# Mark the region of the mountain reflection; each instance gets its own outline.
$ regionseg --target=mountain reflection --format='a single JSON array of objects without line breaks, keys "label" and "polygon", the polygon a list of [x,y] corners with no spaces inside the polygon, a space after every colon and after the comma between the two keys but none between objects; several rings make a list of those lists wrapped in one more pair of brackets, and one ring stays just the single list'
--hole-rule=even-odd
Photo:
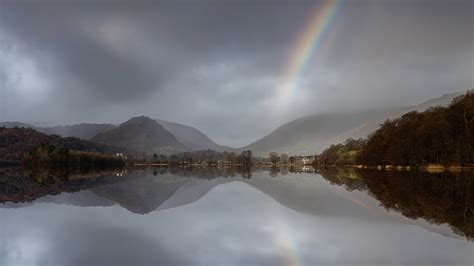
[{"label": "mountain reflection", "polygon": [[[236,181],[245,183],[268,195],[283,205],[299,212],[317,215],[343,216],[348,215],[362,219],[373,214],[375,209],[378,214],[370,219],[388,219],[377,205],[381,205],[388,211],[394,211],[413,220],[420,218],[434,225],[448,224],[452,228],[453,232],[471,241],[474,236],[474,202],[471,198],[474,191],[473,172],[453,172],[433,173],[409,171],[376,171],[347,168],[326,168],[322,169],[302,168],[281,168],[255,169],[251,172],[238,169],[200,168],[185,168],[123,169],[101,172],[75,173],[66,172],[44,173],[31,173],[13,168],[0,168],[0,203],[5,203],[2,207],[18,208],[40,202],[48,202],[84,206],[106,206],[119,205],[133,213],[142,214],[186,205],[197,201],[218,185]],[[343,187],[349,193],[359,192],[343,200],[327,192],[328,186],[321,183],[320,175],[332,185]],[[352,201],[358,202],[365,208],[355,208]],[[305,179],[294,182],[301,174],[305,175]],[[371,198],[376,200],[379,204],[373,204]],[[321,204],[326,201],[331,201],[331,204]],[[360,199],[351,199],[358,195]]]}]

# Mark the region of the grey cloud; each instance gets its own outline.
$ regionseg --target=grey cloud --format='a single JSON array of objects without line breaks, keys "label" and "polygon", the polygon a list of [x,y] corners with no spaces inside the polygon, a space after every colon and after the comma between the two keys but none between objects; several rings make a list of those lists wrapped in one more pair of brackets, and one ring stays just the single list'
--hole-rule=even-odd
[{"label": "grey cloud", "polygon": [[[66,7],[57,11],[56,5],[48,6],[43,10],[31,4],[29,6],[15,10],[5,18],[6,24],[11,26],[19,41],[28,43],[28,49],[36,50],[37,54],[48,55],[53,58],[53,68],[57,77],[53,77],[61,87],[55,88],[54,93],[61,93],[63,97],[67,97],[69,91],[75,90],[75,95],[81,92],[85,94],[84,101],[102,99],[108,102],[129,100],[146,96],[160,86],[161,75],[166,75],[164,70],[154,68],[153,72],[143,66],[131,56],[119,53],[99,41],[94,39],[69,18],[74,9]],[[57,14],[55,19],[49,12]]]}]

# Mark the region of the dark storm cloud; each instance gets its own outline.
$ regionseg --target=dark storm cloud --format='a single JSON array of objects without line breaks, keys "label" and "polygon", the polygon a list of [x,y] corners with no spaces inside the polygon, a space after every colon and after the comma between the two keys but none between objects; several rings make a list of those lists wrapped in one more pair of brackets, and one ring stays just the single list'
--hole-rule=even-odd
[{"label": "dark storm cloud", "polygon": [[166,74],[166,69],[155,69],[154,74],[149,70],[131,54],[120,53],[106,44],[96,39],[88,31],[88,27],[96,27],[100,25],[81,25],[79,21],[82,14],[87,20],[87,8],[78,5],[50,4],[41,5],[29,3],[22,6],[15,5],[11,8],[7,5],[9,12],[4,12],[2,16],[4,25],[17,37],[20,42],[27,43],[26,47],[41,55],[45,54],[53,58],[53,67],[59,77],[57,79],[62,86],[59,88],[55,88],[55,92],[67,97],[67,92],[73,90],[79,90],[83,92],[86,99],[94,100],[101,99],[108,101],[124,101],[132,99],[145,97],[160,86],[160,82]]},{"label": "dark storm cloud", "polygon": [[141,114],[196,126],[223,144],[242,146],[260,137],[286,121],[310,113],[413,104],[442,94],[474,87],[473,1],[368,1],[347,0],[325,36],[323,43],[301,74],[302,81],[287,104],[291,108],[281,109],[276,100],[279,84],[288,67],[296,40],[319,5],[317,1],[98,1],[0,1],[0,87],[2,91],[2,120],[57,123],[96,122],[121,122],[132,116]]}]

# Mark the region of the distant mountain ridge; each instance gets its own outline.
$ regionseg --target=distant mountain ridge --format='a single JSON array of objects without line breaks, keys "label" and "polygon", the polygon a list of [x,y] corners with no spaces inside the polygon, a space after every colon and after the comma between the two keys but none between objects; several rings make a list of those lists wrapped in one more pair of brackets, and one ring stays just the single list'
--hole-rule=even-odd
[{"label": "distant mountain ridge", "polygon": [[59,135],[63,137],[75,137],[87,140],[89,140],[99,134],[110,130],[115,128],[116,126],[112,124],[108,124],[106,123],[102,124],[86,123],[80,123],[82,124],[69,125],[65,126],[47,127],[37,127],[36,129],[40,132],[47,134],[54,134]]},{"label": "distant mountain ridge", "polygon": [[18,122],[0,122],[0,127],[10,128],[14,128],[18,127],[19,128],[29,128],[36,129],[36,127],[34,125],[26,123]]},{"label": "distant mountain ridge", "polygon": [[16,122],[0,122],[0,127],[13,128],[17,127],[30,128],[34,129],[39,132],[49,135],[57,135],[63,137],[76,137],[81,139],[88,140],[100,133],[102,133],[112,129],[116,127],[115,125],[106,123],[101,124],[91,123],[84,123],[71,125],[50,127],[38,127],[34,125],[28,123]]}]

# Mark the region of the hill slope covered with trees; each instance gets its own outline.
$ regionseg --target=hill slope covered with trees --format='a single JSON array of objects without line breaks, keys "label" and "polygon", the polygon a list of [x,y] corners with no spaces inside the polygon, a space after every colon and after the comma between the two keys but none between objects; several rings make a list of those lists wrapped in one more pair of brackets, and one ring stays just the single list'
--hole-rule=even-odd
[{"label": "hill slope covered with trees", "polygon": [[370,136],[358,155],[357,159],[359,163],[370,165],[423,165],[428,163],[468,165],[474,163],[474,158],[473,154],[474,142],[472,135],[474,131],[474,93],[468,91],[467,95],[456,97],[448,107],[439,107],[431,108],[424,112],[410,112],[397,119],[386,121],[375,133]]},{"label": "hill slope covered with trees", "polygon": [[368,139],[350,140],[343,144],[333,145],[316,157],[315,164],[360,164],[372,166],[386,165],[418,166],[432,164],[471,166],[474,164],[474,141],[473,137],[474,131],[474,92],[467,92],[466,94],[455,98],[448,107],[433,107],[423,112],[414,111],[405,114],[399,118],[385,121],[376,132],[370,135]]}]

